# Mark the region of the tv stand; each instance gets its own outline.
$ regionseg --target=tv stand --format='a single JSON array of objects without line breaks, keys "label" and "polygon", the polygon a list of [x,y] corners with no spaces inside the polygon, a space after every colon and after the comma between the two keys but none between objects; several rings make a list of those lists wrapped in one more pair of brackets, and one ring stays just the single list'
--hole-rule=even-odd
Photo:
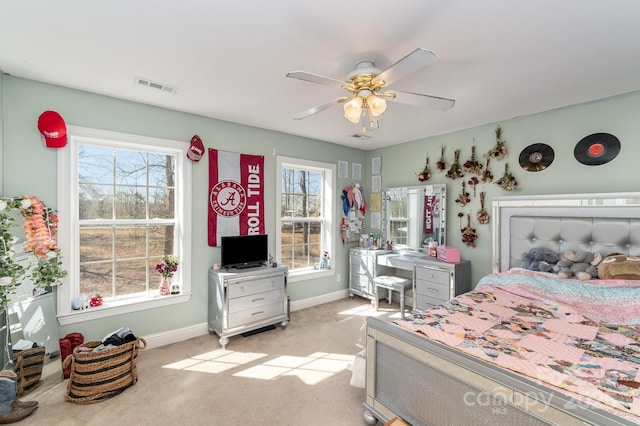
[{"label": "tv stand", "polygon": [[209,270],[208,323],[209,331],[215,333],[220,337],[219,342],[224,350],[229,341],[229,337],[255,330],[270,325],[280,323],[282,328],[288,326],[288,299],[286,293],[286,287],[288,271],[287,267],[282,265],[275,267],[265,265],[263,266],[225,270]]}]

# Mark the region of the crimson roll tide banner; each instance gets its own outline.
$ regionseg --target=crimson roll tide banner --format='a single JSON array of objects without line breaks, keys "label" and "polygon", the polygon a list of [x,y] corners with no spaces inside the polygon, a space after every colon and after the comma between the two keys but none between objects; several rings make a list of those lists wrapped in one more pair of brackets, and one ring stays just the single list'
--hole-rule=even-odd
[{"label": "crimson roll tide banner", "polygon": [[424,204],[424,232],[429,233],[434,233],[434,222],[440,219],[440,211],[439,207],[440,203],[440,194],[433,194],[425,195]]},{"label": "crimson roll tide banner", "polygon": [[264,234],[264,156],[248,155],[211,149],[209,150],[208,240],[209,246],[219,246],[221,236],[228,236],[256,234]]}]

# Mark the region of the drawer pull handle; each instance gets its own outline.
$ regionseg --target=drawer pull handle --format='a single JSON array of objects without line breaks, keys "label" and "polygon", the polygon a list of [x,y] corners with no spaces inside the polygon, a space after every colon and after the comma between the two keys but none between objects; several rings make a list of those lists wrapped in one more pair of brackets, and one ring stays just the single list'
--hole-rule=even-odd
[{"label": "drawer pull handle", "polygon": [[258,299],[253,299],[252,302],[253,303],[255,302],[264,300],[264,298],[256,298]]},{"label": "drawer pull handle", "polygon": [[252,313],[252,316],[264,314],[264,311],[260,311],[258,312]]},{"label": "drawer pull handle", "polygon": [[426,290],[433,292],[438,292],[438,289],[430,288],[426,288]]}]

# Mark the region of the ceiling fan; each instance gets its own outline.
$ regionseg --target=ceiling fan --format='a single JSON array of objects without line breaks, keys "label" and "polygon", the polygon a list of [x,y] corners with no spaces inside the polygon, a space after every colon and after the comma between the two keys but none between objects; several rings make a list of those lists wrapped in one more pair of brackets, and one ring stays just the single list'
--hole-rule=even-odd
[{"label": "ceiling fan", "polygon": [[295,71],[287,73],[287,77],[293,78],[314,83],[340,87],[350,92],[350,96],[343,96],[313,107],[294,115],[292,119],[303,119],[336,105],[344,103],[344,114],[347,119],[355,124],[363,123],[363,132],[367,131],[364,121],[368,119],[370,129],[377,129],[377,121],[385,111],[387,100],[395,102],[444,111],[454,107],[455,100],[416,93],[397,91],[382,91],[382,89],[436,62],[439,58],[434,52],[423,48],[418,48],[383,71],[376,68],[373,62],[367,61],[358,63],[353,71],[348,74],[345,81],[335,79],[303,71]]}]

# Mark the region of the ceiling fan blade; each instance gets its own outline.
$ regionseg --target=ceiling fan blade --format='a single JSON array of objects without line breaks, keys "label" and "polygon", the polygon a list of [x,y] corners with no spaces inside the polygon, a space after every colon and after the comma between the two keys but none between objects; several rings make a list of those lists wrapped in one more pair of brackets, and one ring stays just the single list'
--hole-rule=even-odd
[{"label": "ceiling fan blade", "polygon": [[386,86],[390,85],[416,72],[421,69],[430,65],[437,61],[439,58],[435,52],[422,48],[418,48],[383,71],[374,78],[374,82],[379,80],[383,80]]},{"label": "ceiling fan blade", "polygon": [[421,94],[418,94],[407,92],[394,91],[395,97],[391,99],[392,101],[405,104],[445,111],[452,108],[456,100]]},{"label": "ceiling fan blade", "polygon": [[286,74],[286,77],[288,77],[310,82],[320,84],[341,87],[346,84],[344,83],[346,82],[315,74],[304,71],[294,71]]},{"label": "ceiling fan blade", "polygon": [[293,117],[293,119],[298,120],[306,118],[331,107],[347,101],[350,97],[341,97],[336,99],[332,100],[320,105],[315,106],[309,109],[296,114]]}]

